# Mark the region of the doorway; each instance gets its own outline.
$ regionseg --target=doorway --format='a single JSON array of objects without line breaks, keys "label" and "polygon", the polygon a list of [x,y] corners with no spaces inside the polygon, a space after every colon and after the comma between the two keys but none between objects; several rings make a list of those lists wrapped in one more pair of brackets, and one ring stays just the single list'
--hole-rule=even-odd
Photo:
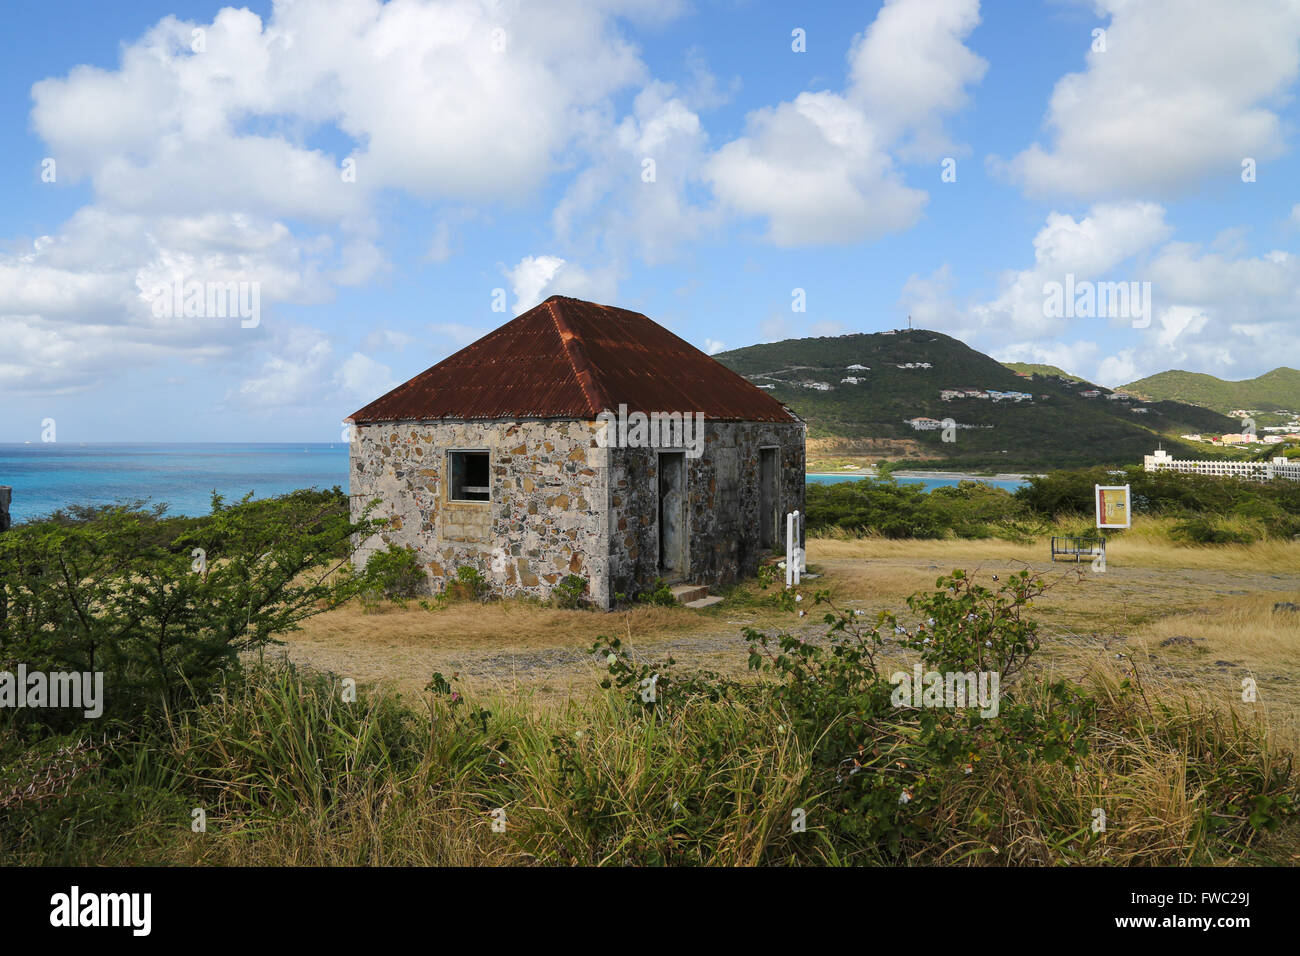
[{"label": "doorway", "polygon": [[760,546],[765,549],[773,549],[776,545],[780,521],[779,512],[779,497],[777,487],[778,470],[777,465],[777,447],[760,448]]},{"label": "doorway", "polygon": [[658,454],[658,511],[659,575],[667,581],[681,580],[688,573],[686,521],[686,468],[684,452],[666,452]]}]

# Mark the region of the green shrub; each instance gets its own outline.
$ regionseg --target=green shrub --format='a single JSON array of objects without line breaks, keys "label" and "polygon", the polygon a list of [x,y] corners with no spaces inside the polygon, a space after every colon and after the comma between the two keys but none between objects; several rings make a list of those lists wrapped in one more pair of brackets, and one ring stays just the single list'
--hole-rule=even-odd
[{"label": "green shrub", "polygon": [[675,606],[679,603],[673,594],[670,586],[662,579],[657,577],[651,589],[639,593],[636,598],[638,602],[659,606]]},{"label": "green shrub", "polygon": [[568,574],[552,589],[551,598],[556,607],[568,609],[575,609],[581,606],[589,585],[586,579],[580,575],[574,574]]},{"label": "green shrub", "polygon": [[484,600],[490,593],[490,586],[485,576],[475,567],[468,565],[457,567],[455,577],[447,584],[447,592],[452,598],[462,600]]},{"label": "green shrub", "polygon": [[[345,495],[306,491],[255,502],[248,497],[231,506],[214,494],[211,515],[179,525],[159,525],[157,512],[121,506],[97,510],[79,519],[24,523],[0,535],[0,670],[12,670],[20,661],[31,671],[103,672],[106,691],[105,719],[131,723],[202,698],[224,673],[237,668],[240,653],[263,648],[306,618],[341,604],[358,592],[356,576],[335,574],[346,564],[354,541],[374,531],[367,517],[353,523]],[[83,722],[82,710],[39,708],[0,710],[0,724],[37,725],[54,732],[70,732]]]},{"label": "green shrub", "polygon": [[807,529],[813,533],[878,534],[888,538],[999,537],[1026,541],[1045,534],[1048,524],[1076,521],[1081,534],[1094,530],[1095,485],[1130,484],[1134,516],[1168,516],[1187,520],[1181,539],[1206,543],[1252,540],[1261,537],[1290,538],[1300,533],[1300,482],[1283,480],[1260,482],[1128,467],[1116,474],[1114,469],[1099,467],[1034,476],[1013,494],[974,480],[925,491],[919,485],[900,485],[891,478],[807,485]]},{"label": "green shrub", "polygon": [[[666,720],[700,700],[725,701],[761,714],[777,713],[809,757],[808,802],[819,806],[828,837],[841,855],[895,860],[943,836],[941,801],[946,789],[978,761],[1072,763],[1084,752],[1095,705],[1081,689],[1059,681],[1042,685],[1032,701],[1018,699],[1015,684],[1038,645],[1036,624],[1023,616],[1023,609],[1048,587],[1027,571],[1012,575],[995,593],[973,583],[961,570],[936,581],[937,592],[914,595],[907,604],[922,623],[907,628],[893,614],[882,614],[873,627],[863,627],[858,615],[836,610],[824,592],[815,599],[828,607],[826,643],[784,633],[773,637],[747,628],[750,667],[767,679],[747,686],[711,673],[675,677],[671,659],[662,663],[634,660],[617,639],[598,641],[592,651],[605,654],[610,675],[603,684],[625,689],[629,705],[656,720]],[[1002,681],[995,720],[972,708],[929,708],[897,703],[895,675],[881,671],[876,659],[889,639],[918,652],[927,671],[997,673]]]},{"label": "green shrub", "polygon": [[1177,523],[1170,532],[1175,539],[1195,544],[1248,544],[1258,538],[1254,535],[1227,527],[1221,522],[1208,517],[1195,516]]},{"label": "green shrub", "polygon": [[[225,676],[193,707],[110,738],[75,735],[32,740],[0,727],[0,863],[436,864],[733,865],[822,863],[1211,864],[1287,857],[1289,842],[1256,857],[1258,835],[1295,821],[1295,777],[1291,756],[1268,745],[1263,726],[1184,702],[1166,704],[1131,679],[1097,678],[1084,687],[1053,680],[1031,667],[1039,635],[1024,609],[1044,591],[1043,579],[1020,572],[991,591],[957,571],[909,599],[906,615],[882,614],[869,625],[816,594],[827,628],[823,639],[746,631],[754,681],[705,672],[677,673],[673,662],[640,659],[618,639],[599,639],[591,649],[607,661],[606,695],[542,713],[517,700],[501,700],[490,710],[466,701],[447,678],[435,672],[418,707],[387,691],[344,695],[339,679],[282,664],[258,665]],[[1005,676],[997,717],[985,720],[974,708],[932,708],[894,699],[894,680],[880,654],[900,645],[933,671],[994,669]],[[190,809],[208,810],[208,832],[190,834]],[[1111,817],[1105,834],[1089,831],[1098,806]],[[499,833],[489,826],[498,811],[509,824]]]},{"label": "green shrub", "polygon": [[405,607],[408,601],[427,589],[427,578],[421,565],[418,553],[413,547],[390,544],[385,550],[373,552],[367,560],[362,577],[363,601],[371,608],[382,598]]}]

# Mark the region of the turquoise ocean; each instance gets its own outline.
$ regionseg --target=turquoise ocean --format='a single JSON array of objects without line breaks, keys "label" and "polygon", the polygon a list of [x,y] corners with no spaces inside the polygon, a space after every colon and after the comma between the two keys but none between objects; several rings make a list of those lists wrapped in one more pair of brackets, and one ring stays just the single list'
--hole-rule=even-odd
[{"label": "turquoise ocean", "polygon": [[[169,513],[190,516],[208,514],[213,490],[231,501],[251,492],[257,497],[268,497],[307,487],[327,489],[337,485],[346,490],[348,478],[348,449],[345,443],[82,444],[34,442],[30,444],[0,444],[0,484],[13,486],[11,516],[16,523],[71,505],[100,505],[145,498],[150,504],[167,503]],[[928,488],[957,484],[957,479],[900,477],[899,483],[919,483]],[[810,483],[861,480],[852,475],[808,475]],[[988,483],[1013,490],[1021,482],[992,480]]]}]

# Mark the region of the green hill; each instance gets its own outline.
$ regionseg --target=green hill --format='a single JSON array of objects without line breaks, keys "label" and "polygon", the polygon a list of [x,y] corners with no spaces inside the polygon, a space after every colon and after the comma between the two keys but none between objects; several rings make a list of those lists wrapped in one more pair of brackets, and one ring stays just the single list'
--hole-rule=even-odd
[{"label": "green hill", "polygon": [[1012,371],[1026,375],[1040,375],[1046,377],[1054,376],[1070,381],[1085,382],[1086,380],[1066,372],[1058,367],[1052,365],[1036,363],[1016,363],[1008,362],[1003,364]]},{"label": "green hill", "polygon": [[1300,412],[1300,371],[1285,367],[1280,367],[1255,378],[1237,381],[1224,380],[1208,374],[1176,370],[1163,372],[1126,385],[1124,389],[1154,400],[1170,400],[1201,405],[1224,413],[1239,409]]},{"label": "green hill", "polygon": [[[912,457],[956,467],[1007,470],[1135,463],[1161,443],[1176,454],[1191,454],[1192,449],[1176,435],[1192,431],[1230,431],[1240,424],[1213,411],[1176,402],[1149,403],[1142,414],[1131,410],[1141,403],[1106,400],[1105,395],[1087,400],[1078,394],[1091,386],[1071,376],[1032,374],[1027,378],[954,338],[929,330],[901,330],[894,332],[787,340],[723,352],[714,357],[791,407],[809,423],[809,438],[868,447],[873,442],[907,443]],[[1031,392],[1032,400],[1019,402],[972,398],[941,400],[940,389],[968,389]],[[916,431],[905,422],[914,417],[951,418],[959,425],[953,442],[943,442],[941,431]]]}]

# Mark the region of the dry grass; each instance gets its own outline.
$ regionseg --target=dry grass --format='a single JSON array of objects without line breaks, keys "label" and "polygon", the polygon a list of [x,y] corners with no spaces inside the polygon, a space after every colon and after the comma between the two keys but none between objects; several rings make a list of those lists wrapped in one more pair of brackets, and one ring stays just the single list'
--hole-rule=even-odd
[{"label": "dry grass", "polygon": [[[1248,545],[1193,545],[1171,542],[1168,535],[1173,519],[1150,519],[1118,536],[1107,537],[1107,569],[1122,568],[1184,569],[1259,572],[1297,573],[1300,568],[1300,542],[1281,540],[1258,541]],[[999,539],[965,539],[923,540],[831,535],[808,540],[809,558],[915,559],[921,556],[930,557],[933,563],[954,563],[959,567],[991,561],[1018,561],[1034,564],[1050,564],[1048,537],[1025,543]],[[1071,526],[1063,525],[1053,532],[1066,535]]]},{"label": "dry grass", "polygon": [[[1155,651],[1161,642],[1168,641],[1185,653],[1201,656],[1208,655],[1239,660],[1254,668],[1300,666],[1300,613],[1283,609],[1273,610],[1279,601],[1277,596],[1256,594],[1219,602],[1212,613],[1200,611],[1163,617],[1140,629],[1137,640],[1147,651]],[[1288,603],[1300,606],[1300,591],[1291,591]]]},{"label": "dry grass", "polygon": [[[708,611],[646,606],[609,614],[554,609],[531,602],[461,603],[430,612],[415,605],[369,614],[356,604],[310,619],[284,648],[295,662],[401,692],[410,708],[442,707],[415,735],[415,765],[377,756],[355,773],[332,775],[350,782],[327,809],[312,796],[317,752],[333,753],[322,741],[366,739],[350,725],[331,738],[320,727],[341,719],[299,714],[314,698],[267,687],[256,706],[206,708],[211,722],[203,735],[179,737],[176,753],[212,752],[196,765],[214,790],[211,833],[157,844],[155,818],[123,837],[147,862],[296,865],[506,865],[651,859],[671,831],[676,861],[742,864],[785,859],[791,805],[806,805],[809,761],[783,726],[754,726],[755,717],[724,707],[702,707],[665,724],[627,720],[598,686],[605,669],[584,653],[598,634],[620,635],[646,657],[674,656],[682,669],[707,668],[736,676],[747,674],[742,626],[819,636],[825,629],[815,610],[802,620],[780,610],[751,582]],[[1092,688],[1103,713],[1075,770],[1044,761],[1013,762],[953,781],[940,806],[936,842],[916,850],[915,862],[978,865],[1129,865],[1300,861],[1300,828],[1292,823],[1241,853],[1205,835],[1206,808],[1243,805],[1223,788],[1250,788],[1300,748],[1300,612],[1273,609],[1278,602],[1300,603],[1300,544],[1181,549],[1136,535],[1116,542],[1106,573],[1045,561],[1046,542],[810,539],[808,591],[827,589],[841,606],[906,614],[905,599],[955,568],[967,568],[987,585],[1024,566],[1051,575],[1056,585],[1035,601],[1044,677],[1065,677]],[[490,750],[455,727],[454,711],[420,693],[434,671],[459,675],[456,688],[491,713]],[[509,802],[514,841],[491,832],[487,809]],[[552,741],[569,739],[581,777],[562,773]],[[511,794],[495,793],[491,780],[500,757],[510,776]],[[684,830],[671,808],[686,793],[694,809]],[[1088,832],[1096,808],[1107,813],[1104,839]],[[1258,702],[1241,701],[1242,678],[1257,681]],[[1120,693],[1122,681],[1136,681],[1139,693]],[[268,810],[262,794],[281,792]],[[269,752],[250,760],[253,743]],[[229,740],[251,742],[227,753]]]},{"label": "dry grass", "polygon": [[[722,628],[738,635],[741,625],[757,620],[753,612],[738,618],[733,610],[700,612],[681,607],[641,606],[613,614],[556,609],[529,601],[510,601],[454,603],[432,613],[413,603],[405,609],[389,604],[379,613],[368,613],[356,602],[306,621],[301,631],[287,635],[284,653],[295,662],[356,679],[359,683],[387,687],[407,694],[420,691],[435,671],[460,674],[460,686],[476,695],[514,695],[524,688],[538,692],[547,705],[584,693],[597,684],[597,667],[582,657],[599,635],[619,636],[643,648],[719,632]],[[776,615],[770,611],[762,619],[771,621]]]},{"label": "dry grass", "polygon": [[[907,595],[933,587],[938,576],[963,567],[984,581],[1026,567],[1049,576],[1056,585],[1036,602],[1034,613],[1043,630],[1042,661],[1074,678],[1123,654],[1166,676],[1172,686],[1239,698],[1241,677],[1252,676],[1259,682],[1261,702],[1284,737],[1295,740],[1300,709],[1300,614],[1271,611],[1275,602],[1300,602],[1300,542],[1262,542],[1247,546],[1176,547],[1148,528],[1112,540],[1106,573],[1093,573],[1089,564],[1050,563],[1046,539],[1029,544],[992,539],[926,541],[873,538],[811,538],[808,545],[810,567],[820,576],[806,581],[807,590],[827,589],[838,604],[867,611],[903,611]],[[747,673],[741,629],[746,626],[769,630],[797,626],[790,616],[765,603],[753,582],[730,592],[726,601],[706,611],[648,606],[608,614],[561,610],[523,601],[454,604],[432,613],[415,605],[366,614],[357,603],[306,621],[302,631],[287,636],[286,654],[297,662],[411,695],[420,692],[434,671],[459,675],[458,684],[472,695],[514,699],[526,693],[534,706],[548,712],[594,693],[603,671],[584,653],[598,635],[619,635],[646,656],[673,656],[683,668],[702,667],[737,676]],[[1159,643],[1177,635],[1194,638],[1192,645]],[[816,614],[801,625],[815,629]]]}]

